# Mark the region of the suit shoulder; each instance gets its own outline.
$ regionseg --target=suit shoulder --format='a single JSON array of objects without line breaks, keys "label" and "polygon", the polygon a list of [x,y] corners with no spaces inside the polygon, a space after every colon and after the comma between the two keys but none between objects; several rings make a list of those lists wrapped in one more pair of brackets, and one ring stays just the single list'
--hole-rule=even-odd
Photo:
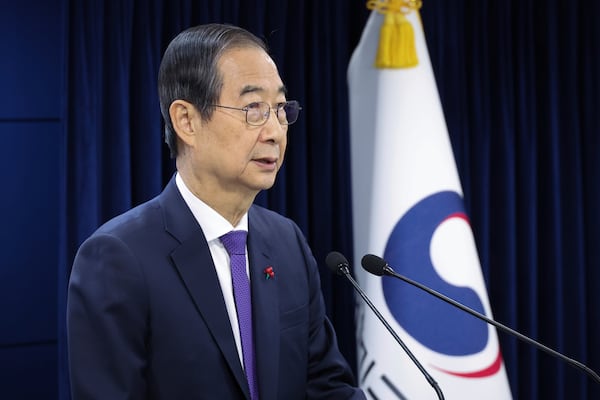
[{"label": "suit shoulder", "polygon": [[107,234],[117,236],[125,236],[142,232],[161,222],[160,204],[157,196],[155,198],[136,206],[123,213],[112,218],[103,224],[95,231],[93,235]]},{"label": "suit shoulder", "polygon": [[291,219],[276,212],[254,204],[249,211],[249,223],[255,226],[262,226],[271,229],[277,228],[282,229],[288,229],[299,230],[297,224]]}]

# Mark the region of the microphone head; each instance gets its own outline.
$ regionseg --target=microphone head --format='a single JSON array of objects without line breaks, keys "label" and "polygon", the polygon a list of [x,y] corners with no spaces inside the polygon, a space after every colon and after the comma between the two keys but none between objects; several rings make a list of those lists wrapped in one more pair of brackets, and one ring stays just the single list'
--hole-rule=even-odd
[{"label": "microphone head", "polygon": [[326,263],[332,272],[342,275],[343,274],[342,269],[343,266],[349,267],[349,264],[345,256],[340,253],[336,251],[331,251],[326,257]]},{"label": "microphone head", "polygon": [[385,268],[387,267],[387,262],[382,258],[372,254],[368,254],[364,256],[361,261],[361,264],[365,270],[373,274],[378,276],[382,276],[386,274]]}]

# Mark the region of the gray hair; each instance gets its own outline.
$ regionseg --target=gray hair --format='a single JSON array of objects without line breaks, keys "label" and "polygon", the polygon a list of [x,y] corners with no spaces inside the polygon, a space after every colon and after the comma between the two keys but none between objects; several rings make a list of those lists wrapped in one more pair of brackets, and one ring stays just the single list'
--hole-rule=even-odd
[{"label": "gray hair", "polygon": [[174,100],[184,100],[194,105],[204,120],[210,120],[214,111],[213,105],[218,102],[222,88],[223,80],[219,72],[217,64],[223,53],[229,49],[243,47],[257,47],[268,53],[267,45],[260,39],[246,30],[235,26],[223,24],[207,24],[190,28],[182,32],[173,39],[165,51],[159,70],[158,79],[158,89],[161,112],[165,122],[165,141],[169,147],[171,155],[174,159],[178,154],[176,134],[169,113],[169,109]]}]

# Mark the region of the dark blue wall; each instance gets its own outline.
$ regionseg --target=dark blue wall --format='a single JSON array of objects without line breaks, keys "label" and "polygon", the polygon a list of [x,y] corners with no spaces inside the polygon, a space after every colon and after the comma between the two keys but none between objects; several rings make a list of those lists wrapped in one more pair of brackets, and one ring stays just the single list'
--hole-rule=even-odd
[{"label": "dark blue wall", "polygon": [[62,113],[64,76],[64,0],[37,0],[25,1],[11,0],[2,2],[0,10],[0,179],[3,188],[0,197],[1,226],[0,237],[0,399],[57,399],[57,269],[59,189],[63,135]]}]

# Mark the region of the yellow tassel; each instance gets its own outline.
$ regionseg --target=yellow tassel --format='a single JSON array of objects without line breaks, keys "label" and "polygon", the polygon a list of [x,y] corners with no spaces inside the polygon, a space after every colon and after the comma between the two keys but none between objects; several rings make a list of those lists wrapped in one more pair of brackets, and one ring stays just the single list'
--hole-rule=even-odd
[{"label": "yellow tassel", "polygon": [[418,65],[418,58],[416,50],[414,30],[409,20],[407,19],[405,14],[418,10],[422,4],[422,0],[369,0],[366,7],[384,14],[384,21],[380,29],[380,34],[379,43],[375,63],[376,68],[406,68]]},{"label": "yellow tassel", "polygon": [[413,67],[418,64],[418,60],[415,43],[414,32],[412,25],[402,13],[394,14],[390,13],[386,13],[380,32],[379,45],[376,58],[375,66],[378,68],[404,68]]},{"label": "yellow tassel", "polygon": [[375,66],[378,68],[388,68],[393,65],[393,61],[392,61],[396,38],[395,20],[392,14],[385,14],[384,21],[380,29],[379,45],[376,58]]}]

